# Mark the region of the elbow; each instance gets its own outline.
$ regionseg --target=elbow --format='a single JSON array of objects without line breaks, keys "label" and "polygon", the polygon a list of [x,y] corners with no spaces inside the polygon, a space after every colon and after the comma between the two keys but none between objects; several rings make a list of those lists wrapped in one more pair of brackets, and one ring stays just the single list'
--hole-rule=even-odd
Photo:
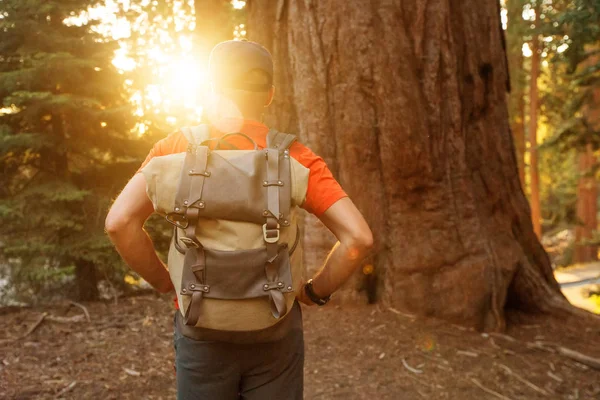
[{"label": "elbow", "polygon": [[351,236],[348,241],[348,247],[350,250],[350,257],[354,259],[363,258],[367,256],[372,250],[374,246],[374,239],[371,230],[367,228],[358,232],[354,232]]},{"label": "elbow", "polygon": [[373,235],[370,229],[366,229],[366,231],[361,234],[358,238],[356,238],[358,245],[363,251],[366,254],[370,253],[372,250],[374,246],[374,240]]},{"label": "elbow", "polygon": [[111,238],[117,236],[121,232],[126,229],[127,225],[131,222],[123,215],[119,215],[121,214],[115,211],[116,210],[111,209],[108,214],[105,220],[105,231]]}]

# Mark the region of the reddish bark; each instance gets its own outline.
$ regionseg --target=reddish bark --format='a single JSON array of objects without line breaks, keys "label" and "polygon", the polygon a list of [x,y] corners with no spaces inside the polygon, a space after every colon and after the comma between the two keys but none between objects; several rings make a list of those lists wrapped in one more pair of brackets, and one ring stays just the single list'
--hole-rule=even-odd
[{"label": "reddish bark", "polygon": [[[515,91],[515,96],[519,96],[516,101],[517,105],[516,115],[513,121],[512,128],[515,144],[517,160],[519,172],[519,176],[522,187],[525,188],[525,159],[526,147],[525,124],[525,100],[523,91],[520,88]],[[522,52],[520,56],[521,64],[523,61]]]},{"label": "reddish bark", "polygon": [[[531,43],[531,49],[532,53],[531,60],[529,103],[529,141],[530,163],[529,169],[530,175],[530,198],[532,222],[536,234],[540,239],[542,234],[541,223],[541,209],[540,200],[539,177],[538,160],[537,137],[538,113],[539,108],[538,89],[538,79],[540,71],[540,47],[539,38],[536,33]],[[537,28],[537,12],[536,15],[536,22],[534,23]]]},{"label": "reddish bark", "polygon": [[580,174],[577,190],[577,210],[578,224],[575,231],[576,239],[576,243],[573,262],[580,263],[599,260],[597,254],[598,249],[598,245],[585,245],[584,243],[592,238],[594,232],[597,228],[597,204],[598,190],[596,178],[591,172],[596,163],[596,158],[594,154],[592,146],[588,145],[579,155],[579,159],[578,170]]},{"label": "reddish bark", "polygon": [[511,127],[514,139],[520,180],[522,187],[525,187],[525,157],[526,147],[525,124],[525,92],[526,84],[525,80],[524,59],[522,49],[524,42],[524,34],[527,22],[522,19],[523,7],[523,0],[509,0],[506,5],[507,9],[507,28],[506,32],[507,42],[507,55],[509,66],[511,89],[509,99],[509,108]]}]

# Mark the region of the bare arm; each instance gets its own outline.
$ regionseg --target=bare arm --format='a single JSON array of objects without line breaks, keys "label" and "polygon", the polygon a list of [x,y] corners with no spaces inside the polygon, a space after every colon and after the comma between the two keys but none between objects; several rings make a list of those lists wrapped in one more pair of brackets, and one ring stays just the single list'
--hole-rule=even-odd
[{"label": "bare arm", "polygon": [[[322,269],[313,277],[313,290],[318,297],[326,297],[338,289],[352,274],[360,265],[373,246],[373,237],[370,228],[360,212],[349,198],[342,198],[333,205],[319,218],[336,237],[338,241],[329,254]],[[303,291],[300,292],[300,300],[307,304],[312,304]]]},{"label": "bare arm", "polygon": [[169,292],[174,289],[165,265],[156,254],[152,241],[143,228],[145,221],[154,211],[153,206],[146,193],[146,185],[144,176],[138,172],[128,183],[115,201],[106,218],[105,229],[117,250],[128,266],[138,273],[158,291],[164,293]]}]

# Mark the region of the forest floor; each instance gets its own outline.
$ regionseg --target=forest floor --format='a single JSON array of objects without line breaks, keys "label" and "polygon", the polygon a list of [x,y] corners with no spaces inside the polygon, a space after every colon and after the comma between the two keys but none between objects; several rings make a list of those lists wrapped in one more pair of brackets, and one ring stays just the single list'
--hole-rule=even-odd
[{"label": "forest floor", "polygon": [[[457,399],[461,400],[500,399],[600,399],[600,372],[560,354],[559,345],[593,357],[600,358],[600,326],[587,326],[579,320],[564,320],[514,313],[509,316],[509,327],[505,335],[483,334],[436,320],[421,320],[381,306],[340,307],[333,304],[323,308],[304,309],[306,357],[305,368],[305,399]],[[117,305],[113,302],[85,303],[91,321],[84,318],[82,308],[66,303],[49,307],[4,310],[0,315],[0,399],[173,399],[175,395],[172,336],[172,301],[148,295],[121,299]],[[29,333],[39,320],[37,328]]]}]

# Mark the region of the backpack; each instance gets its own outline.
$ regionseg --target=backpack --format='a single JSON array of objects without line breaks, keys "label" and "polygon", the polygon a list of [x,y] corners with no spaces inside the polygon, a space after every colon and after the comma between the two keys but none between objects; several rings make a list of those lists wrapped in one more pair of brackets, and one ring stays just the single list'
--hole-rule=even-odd
[{"label": "backpack", "polygon": [[305,198],[309,171],[290,156],[289,147],[296,141],[296,136],[270,130],[267,136],[267,148],[261,149],[247,136],[239,133],[253,143],[255,150],[221,150],[227,135],[219,140],[214,151],[206,145],[209,138],[208,125],[181,129],[189,144],[186,152],[153,158],[142,171],[146,179],[148,192],[157,212],[162,213],[175,228],[169,251],[168,266],[170,275],[177,292],[181,312],[186,325],[226,331],[251,331],[264,329],[282,320],[289,312],[296,296],[302,272],[302,249],[297,219],[297,206],[301,205]]}]

